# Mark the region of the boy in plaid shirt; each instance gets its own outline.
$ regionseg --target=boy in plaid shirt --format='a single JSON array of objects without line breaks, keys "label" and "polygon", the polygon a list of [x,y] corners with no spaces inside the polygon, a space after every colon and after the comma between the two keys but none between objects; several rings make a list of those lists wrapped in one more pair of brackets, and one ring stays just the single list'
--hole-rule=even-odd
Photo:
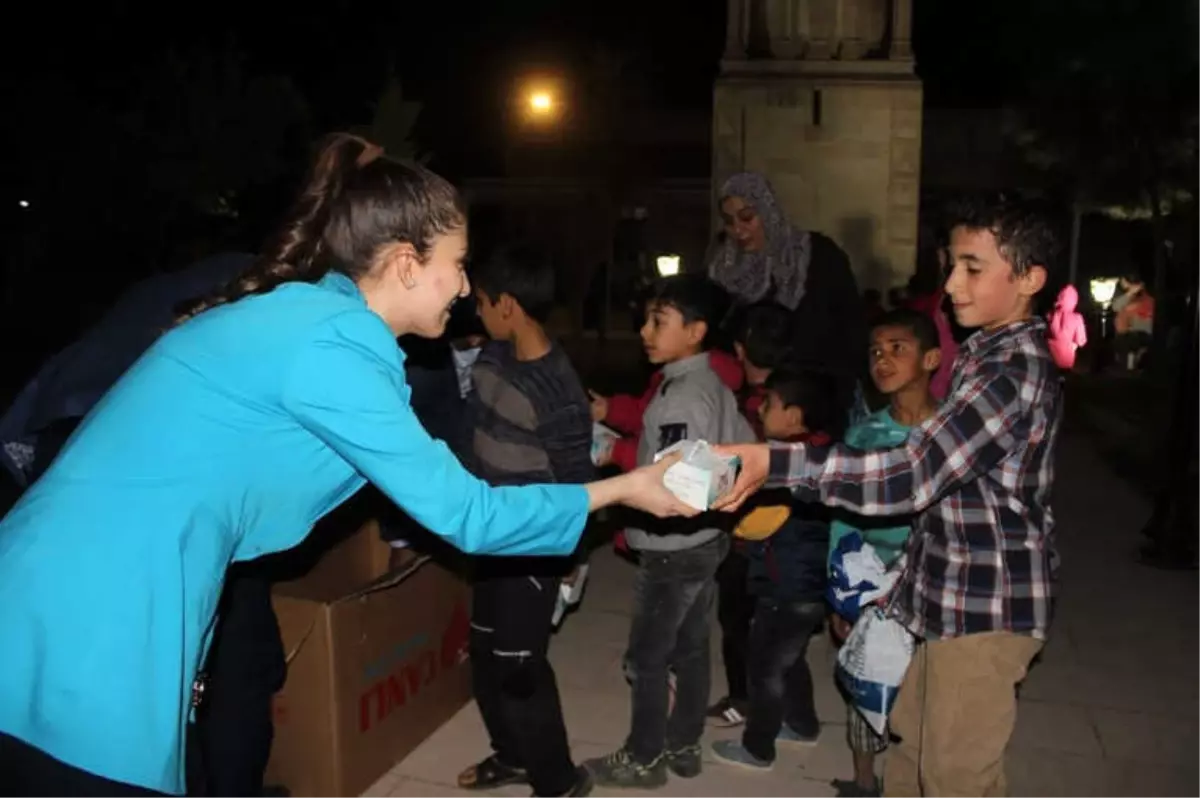
[{"label": "boy in plaid shirt", "polygon": [[1061,410],[1061,388],[1047,345],[1045,321],[1033,314],[1034,297],[1045,286],[1054,240],[1043,220],[1004,194],[960,203],[951,215],[950,270],[946,285],[959,324],[980,329],[964,344],[957,360],[952,391],[934,416],[914,429],[902,447],[864,452],[841,446],[788,445],[725,447],[742,457],[743,471],[723,506],[733,510],[763,484],[790,487],[798,498],[844,508],[863,515],[915,515],[904,558],[904,572],[889,601],[889,611],[920,640],[889,721],[900,743],[891,748],[885,763],[884,790],[887,795],[1001,795],[1005,792],[1004,755],[1017,716],[1015,690],[1046,639],[1051,621],[1056,561],[1050,503],[1056,439]]}]

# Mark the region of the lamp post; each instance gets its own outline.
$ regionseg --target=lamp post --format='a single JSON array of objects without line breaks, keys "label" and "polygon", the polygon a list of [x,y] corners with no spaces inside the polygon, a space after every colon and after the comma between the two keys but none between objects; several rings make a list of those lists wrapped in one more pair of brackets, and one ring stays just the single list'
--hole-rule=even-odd
[{"label": "lamp post", "polygon": [[553,110],[554,106],[553,97],[549,92],[543,91],[535,91],[530,94],[529,101],[530,110],[534,115],[541,116],[548,116]]},{"label": "lamp post", "polygon": [[1093,300],[1100,308],[1101,335],[1102,339],[1107,337],[1107,318],[1116,290],[1118,282],[1117,278],[1097,278],[1091,280],[1089,286],[1091,296]]},{"label": "lamp post", "polygon": [[660,277],[668,277],[678,275],[681,269],[681,260],[680,255],[670,254],[660,255],[656,257],[656,269]]},{"label": "lamp post", "polygon": [[1200,346],[1200,265],[1194,261],[1200,254],[1193,247],[1192,261],[1189,265],[1188,307],[1185,313],[1174,408],[1166,436],[1166,483],[1154,501],[1154,509],[1142,533],[1150,540],[1139,552],[1139,561],[1154,568],[1173,570],[1188,570],[1200,565],[1196,559],[1195,523],[1189,486],[1196,432],[1195,427],[1196,403],[1199,399],[1196,355]]}]

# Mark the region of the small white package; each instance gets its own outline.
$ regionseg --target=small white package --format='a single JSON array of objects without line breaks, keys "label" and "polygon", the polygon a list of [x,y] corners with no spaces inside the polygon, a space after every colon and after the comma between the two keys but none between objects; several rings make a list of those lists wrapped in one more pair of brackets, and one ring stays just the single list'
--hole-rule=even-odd
[{"label": "small white package", "polygon": [[591,457],[593,464],[599,465],[603,461],[610,457],[616,441],[621,437],[619,433],[600,423],[593,423],[592,436]]},{"label": "small white package", "polygon": [[663,479],[664,485],[683,502],[701,511],[709,510],[713,503],[733,487],[740,467],[740,458],[718,455],[706,441],[684,440],[670,446],[655,455],[655,462],[668,455],[678,452],[682,455],[681,460],[668,468]]},{"label": "small white package", "polygon": [[551,624],[555,629],[560,625],[567,610],[580,602],[588,577],[589,565],[585,563],[579,566],[575,580],[572,584],[568,584],[564,581],[560,583],[559,594],[556,600],[556,605],[552,617]]}]

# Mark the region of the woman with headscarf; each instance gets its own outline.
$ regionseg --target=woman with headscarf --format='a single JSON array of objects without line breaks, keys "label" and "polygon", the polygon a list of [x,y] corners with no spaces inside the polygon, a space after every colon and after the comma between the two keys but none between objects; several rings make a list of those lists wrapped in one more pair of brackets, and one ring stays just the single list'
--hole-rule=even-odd
[{"label": "woman with headscarf", "polygon": [[860,379],[865,373],[867,332],[862,304],[847,254],[825,234],[798,229],[786,218],[767,179],[759,173],[745,172],[731,176],[722,187],[719,200],[725,241],[716,248],[709,264],[709,275],[729,291],[740,306],[769,299],[793,311],[796,365],[820,369],[836,377],[839,404],[849,412]]}]

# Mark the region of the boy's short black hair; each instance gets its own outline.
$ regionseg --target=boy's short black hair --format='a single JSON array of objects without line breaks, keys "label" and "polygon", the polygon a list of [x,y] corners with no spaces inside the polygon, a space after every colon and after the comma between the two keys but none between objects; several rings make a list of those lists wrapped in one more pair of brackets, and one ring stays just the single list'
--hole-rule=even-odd
[{"label": "boy's short black hair", "polygon": [[719,328],[728,311],[730,303],[729,294],[719,285],[705,276],[697,274],[682,274],[659,279],[653,285],[647,300],[647,308],[661,307],[677,309],[686,324],[702,321],[707,324],[707,333],[703,345],[706,349],[712,346],[720,332]]},{"label": "boy's short black hair", "polygon": [[486,337],[486,331],[477,311],[477,299],[472,295],[458,300],[451,306],[451,317],[447,324],[446,336],[452,339],[464,338],[470,336],[477,335]]},{"label": "boy's short black hair", "polygon": [[877,329],[884,327],[897,327],[905,329],[911,332],[917,341],[921,354],[940,348],[940,339],[935,322],[928,314],[907,308],[888,310],[870,326],[872,333]]},{"label": "boy's short black hair", "polygon": [[992,192],[964,196],[951,202],[946,210],[945,227],[948,232],[960,226],[970,230],[987,230],[993,234],[1001,254],[1011,263],[1015,275],[1022,276],[1035,264],[1046,268],[1049,278],[1059,245],[1045,214],[1032,203],[1019,197],[1012,192]]},{"label": "boy's short black hair", "polygon": [[765,391],[776,393],[784,407],[798,407],[803,411],[805,425],[811,432],[822,432],[835,438],[839,438],[843,429],[845,413],[837,405],[837,383],[833,376],[823,372],[808,369],[802,370],[779,369],[772,372],[764,386]]},{"label": "boy's short black hair", "polygon": [[528,316],[539,322],[545,323],[554,306],[555,294],[555,270],[553,264],[543,251],[527,242],[515,242],[495,246],[471,268],[470,277],[475,286],[494,303],[503,293],[511,296]]},{"label": "boy's short black hair", "polygon": [[746,359],[754,366],[765,369],[783,368],[793,361],[793,313],[776,302],[762,301],[741,308],[731,315],[731,329],[733,340],[743,346]]}]

